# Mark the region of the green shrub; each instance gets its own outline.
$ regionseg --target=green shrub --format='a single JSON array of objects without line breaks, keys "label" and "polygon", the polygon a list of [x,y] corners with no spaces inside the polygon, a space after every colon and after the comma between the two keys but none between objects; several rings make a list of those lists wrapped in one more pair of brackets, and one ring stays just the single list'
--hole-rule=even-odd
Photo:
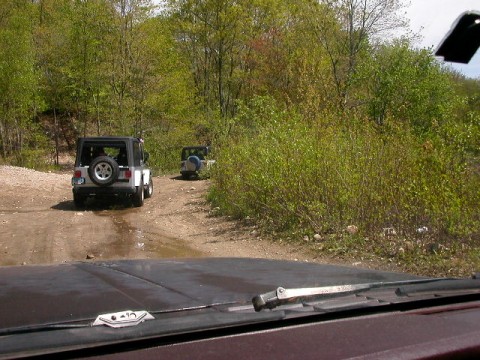
[{"label": "green shrub", "polygon": [[320,123],[315,126],[307,125],[294,113],[275,108],[270,104],[271,117],[260,122],[255,120],[255,109],[248,111],[251,121],[228,146],[223,146],[217,155],[218,161],[213,173],[213,186],[209,197],[223,212],[239,217],[253,217],[270,229],[277,231],[295,231],[302,228],[305,232],[340,233],[350,224],[354,224],[366,235],[379,234],[385,227],[394,227],[396,231],[405,234],[414,234],[419,227],[428,227],[431,233],[452,236],[466,236],[478,229],[479,176],[453,155],[451,150],[438,143],[422,142],[409,129],[395,128],[380,131],[370,123],[353,123],[348,126],[326,127]]},{"label": "green shrub", "polygon": [[54,168],[54,163],[52,153],[45,149],[25,149],[16,153],[14,157],[11,158],[9,162],[13,165],[32,169],[41,170],[48,170]]}]

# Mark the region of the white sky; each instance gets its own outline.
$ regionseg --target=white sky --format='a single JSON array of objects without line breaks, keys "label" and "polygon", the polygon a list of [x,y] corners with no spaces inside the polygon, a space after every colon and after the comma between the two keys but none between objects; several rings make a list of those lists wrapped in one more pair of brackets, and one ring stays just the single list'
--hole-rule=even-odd
[{"label": "white sky", "polygon": [[[410,0],[411,4],[407,9],[407,16],[410,20],[411,29],[422,36],[420,47],[433,48],[434,51],[440,42],[449,30],[451,26],[461,13],[471,10],[475,10],[480,11],[480,0]],[[452,64],[453,68],[470,77],[480,77],[480,50],[467,65],[459,64]]]}]

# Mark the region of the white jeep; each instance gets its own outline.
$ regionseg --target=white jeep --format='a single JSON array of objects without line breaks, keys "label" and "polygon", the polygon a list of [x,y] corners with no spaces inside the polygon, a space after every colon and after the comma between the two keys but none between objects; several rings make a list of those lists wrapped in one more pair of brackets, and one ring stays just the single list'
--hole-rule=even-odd
[{"label": "white jeep", "polygon": [[82,207],[88,197],[107,196],[123,196],[131,198],[133,205],[139,207],[143,205],[144,199],[153,196],[153,183],[150,169],[146,165],[148,156],[143,147],[143,140],[131,137],[82,137],[77,140],[77,150],[74,173],[72,180],[74,202],[77,207]]}]

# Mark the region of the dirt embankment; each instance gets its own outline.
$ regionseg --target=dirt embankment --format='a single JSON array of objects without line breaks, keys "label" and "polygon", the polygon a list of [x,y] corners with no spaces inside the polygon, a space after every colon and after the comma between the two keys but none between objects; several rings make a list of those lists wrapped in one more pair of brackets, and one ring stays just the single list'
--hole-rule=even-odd
[{"label": "dirt embankment", "polygon": [[85,209],[76,209],[73,203],[70,182],[71,174],[47,173],[10,166],[0,166],[0,265],[42,264],[109,259],[197,257],[211,256],[216,257],[252,257],[312,261],[316,261],[300,248],[276,244],[261,238],[252,226],[244,226],[227,218],[211,216],[205,197],[209,182],[205,180],[197,181],[184,181],[174,177],[154,177],[154,195],[140,208],[129,207],[122,203],[104,203],[89,200]]}]

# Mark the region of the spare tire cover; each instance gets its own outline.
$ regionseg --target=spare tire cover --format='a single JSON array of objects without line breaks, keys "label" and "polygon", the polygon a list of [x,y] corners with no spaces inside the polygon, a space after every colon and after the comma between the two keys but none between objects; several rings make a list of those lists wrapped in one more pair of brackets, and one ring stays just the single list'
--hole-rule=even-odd
[{"label": "spare tire cover", "polygon": [[196,156],[189,156],[186,164],[187,170],[192,171],[197,171],[200,169],[201,165],[201,160]]},{"label": "spare tire cover", "polygon": [[90,178],[94,184],[101,186],[108,186],[112,184],[117,180],[119,173],[119,167],[117,162],[112,158],[108,156],[99,156],[93,160],[90,164],[88,171]]}]

